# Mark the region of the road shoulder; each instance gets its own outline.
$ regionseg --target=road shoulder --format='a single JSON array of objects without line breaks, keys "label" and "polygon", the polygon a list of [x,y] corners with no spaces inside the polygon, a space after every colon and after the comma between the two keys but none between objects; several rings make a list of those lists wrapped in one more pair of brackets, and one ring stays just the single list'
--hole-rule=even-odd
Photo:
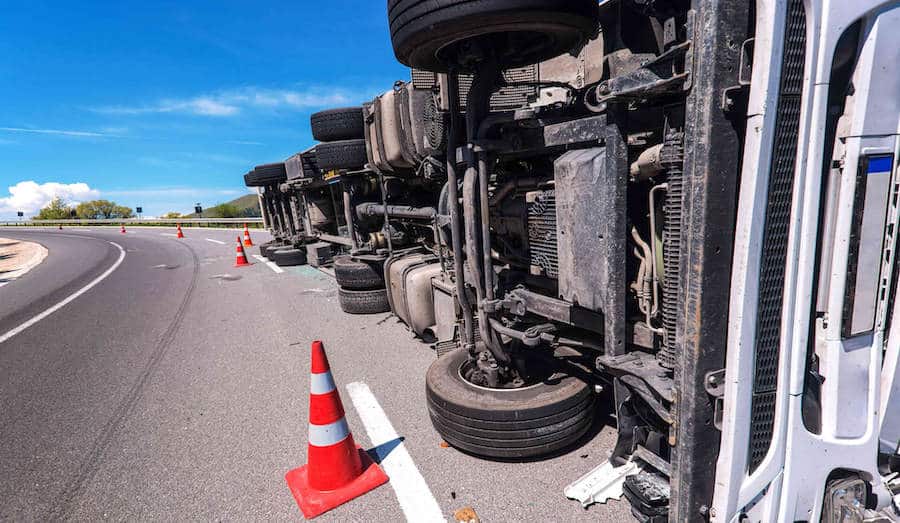
[{"label": "road shoulder", "polygon": [[48,252],[46,248],[38,243],[0,237],[0,287],[21,277],[46,259]]}]

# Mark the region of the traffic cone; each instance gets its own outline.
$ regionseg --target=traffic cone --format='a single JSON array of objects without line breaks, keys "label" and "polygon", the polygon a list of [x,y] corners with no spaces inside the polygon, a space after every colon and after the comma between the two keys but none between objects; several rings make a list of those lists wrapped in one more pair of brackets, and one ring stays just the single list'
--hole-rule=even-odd
[{"label": "traffic cone", "polygon": [[241,243],[240,237],[237,238],[236,260],[235,267],[247,266],[251,265],[248,260],[245,252]]},{"label": "traffic cone", "polygon": [[252,247],[253,245],[247,224],[245,222],[244,227],[244,236],[243,245],[246,247]]},{"label": "traffic cone", "polygon": [[180,224],[177,224],[177,232],[176,237],[180,239],[185,237],[182,231]]},{"label": "traffic cone", "polygon": [[311,519],[355,498],[387,482],[389,478],[378,465],[374,463],[366,452],[356,445],[347,423],[339,394],[333,379],[322,342],[314,340],[311,350],[311,375],[308,464],[287,472],[285,478],[289,488],[305,517]]},{"label": "traffic cone", "polygon": [[126,234],[126,230],[124,224],[121,227],[121,234]]}]

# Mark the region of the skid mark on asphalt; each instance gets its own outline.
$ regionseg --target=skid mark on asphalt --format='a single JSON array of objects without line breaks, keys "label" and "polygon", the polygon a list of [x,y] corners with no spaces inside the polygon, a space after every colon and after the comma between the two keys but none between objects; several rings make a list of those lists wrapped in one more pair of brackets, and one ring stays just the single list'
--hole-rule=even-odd
[{"label": "skid mark on asphalt", "polygon": [[272,270],[276,273],[284,273],[285,271],[275,263],[260,255],[253,255],[253,259],[254,258],[264,263]]},{"label": "skid mark on asphalt", "polygon": [[96,473],[106,450],[122,424],[133,412],[146,386],[175,337],[194,293],[199,272],[199,260],[193,249],[185,246],[191,254],[193,261],[193,271],[190,283],[170,325],[162,335],[137,381],[128,392],[100,433],[87,457],[80,467],[77,475],[60,495],[56,504],[51,510],[49,519],[54,521],[70,519],[67,515],[73,503],[81,493],[84,487]]},{"label": "skid mark on asphalt", "polygon": [[385,456],[378,455],[381,465],[390,479],[390,484],[394,490],[407,521],[424,522],[446,522],[440,507],[384,411],[367,385],[359,381],[345,385],[347,390],[356,409],[366,429],[373,447],[390,448]]}]

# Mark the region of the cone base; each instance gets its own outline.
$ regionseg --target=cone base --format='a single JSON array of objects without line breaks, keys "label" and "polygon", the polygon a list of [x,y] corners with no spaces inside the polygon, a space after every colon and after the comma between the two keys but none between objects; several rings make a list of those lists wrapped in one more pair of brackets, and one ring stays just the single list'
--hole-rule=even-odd
[{"label": "cone base", "polygon": [[372,461],[368,454],[362,449],[357,447],[362,464],[363,471],[361,475],[346,485],[332,491],[320,491],[310,487],[308,480],[308,466],[304,465],[287,473],[285,477],[288,486],[303,514],[308,519],[312,519],[372,490],[386,483],[389,479],[380,467]]},{"label": "cone base", "polygon": [[248,262],[244,262],[246,263],[237,263],[233,266],[236,267],[243,267],[252,265]]},{"label": "cone base", "polygon": [[246,241],[245,241],[243,245],[246,247],[252,247],[254,246],[252,242]]}]

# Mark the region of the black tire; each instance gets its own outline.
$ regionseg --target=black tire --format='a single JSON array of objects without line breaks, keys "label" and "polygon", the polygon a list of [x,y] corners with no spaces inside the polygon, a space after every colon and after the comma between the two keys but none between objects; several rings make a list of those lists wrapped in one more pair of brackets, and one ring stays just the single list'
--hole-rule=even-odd
[{"label": "black tire", "polygon": [[[560,371],[544,381],[528,387],[502,390],[477,387],[464,380],[459,371],[469,354],[463,349],[457,349],[437,359],[426,373],[426,394],[429,413],[434,427],[447,442],[463,451],[488,458],[515,459],[535,458],[559,451],[573,444],[589,430],[594,420],[595,402],[591,385],[572,375]],[[577,354],[569,349],[559,349],[556,356],[569,356]]]},{"label": "black tire", "polygon": [[273,240],[274,241],[267,242],[259,246],[261,256],[268,258],[272,251],[276,249],[283,248],[283,246],[280,242]]},{"label": "black tire", "polygon": [[339,291],[339,301],[341,309],[346,313],[351,314],[373,314],[382,313],[390,311],[390,306],[388,301],[386,289],[364,290],[353,290],[340,288]]},{"label": "black tire", "polygon": [[287,180],[287,175],[284,162],[257,166],[251,171],[245,175],[245,184],[249,187],[256,187],[272,185],[281,183]]},{"label": "black tire", "polygon": [[310,118],[313,138],[321,142],[329,142],[341,140],[364,139],[364,120],[362,107],[351,107],[326,110],[313,114]]},{"label": "black tire", "polygon": [[273,261],[279,266],[295,266],[307,264],[307,254],[305,250],[293,248],[281,248],[276,250],[269,250],[270,258]]},{"label": "black tire", "polygon": [[368,161],[366,150],[365,139],[353,139],[351,140],[345,140],[321,143],[316,146],[316,155],[319,167],[323,171],[346,169],[353,170],[363,168]]},{"label": "black tire", "polygon": [[364,290],[385,288],[385,284],[383,270],[383,261],[379,262],[368,262],[360,260],[354,260],[349,256],[345,256],[334,257],[333,267],[336,281],[340,287],[350,290]]},{"label": "black tire", "polygon": [[594,34],[598,25],[598,4],[596,0],[388,0],[389,23],[394,52],[399,61],[410,67],[437,72],[447,72],[449,63],[458,64],[456,58],[459,45],[476,37],[490,38],[489,45],[500,53],[501,64],[506,67],[515,67],[539,62],[571,50],[582,40]]}]

